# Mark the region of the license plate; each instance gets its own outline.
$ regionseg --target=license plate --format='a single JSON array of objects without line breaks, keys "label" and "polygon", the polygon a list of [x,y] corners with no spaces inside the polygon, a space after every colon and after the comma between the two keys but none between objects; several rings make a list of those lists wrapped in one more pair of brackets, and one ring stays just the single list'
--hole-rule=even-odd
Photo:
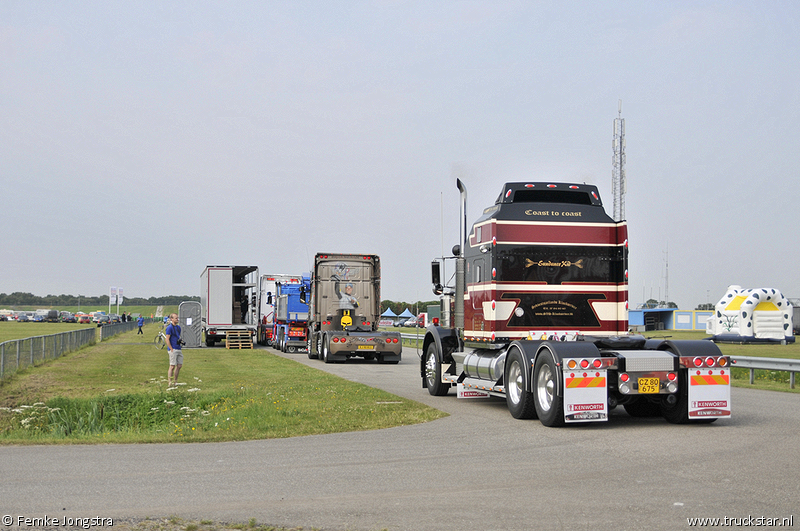
[{"label": "license plate", "polygon": [[638,381],[639,393],[647,394],[651,394],[658,393],[660,386],[660,382],[659,378],[639,378]]},{"label": "license plate", "polygon": [[374,346],[370,345],[358,345],[358,349],[361,350],[374,350]]}]

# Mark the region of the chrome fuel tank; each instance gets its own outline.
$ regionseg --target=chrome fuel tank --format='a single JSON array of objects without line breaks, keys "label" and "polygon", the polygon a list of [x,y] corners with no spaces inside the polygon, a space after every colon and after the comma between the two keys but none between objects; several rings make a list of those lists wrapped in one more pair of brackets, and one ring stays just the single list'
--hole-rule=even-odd
[{"label": "chrome fuel tank", "polygon": [[465,356],[463,362],[463,370],[467,377],[474,378],[478,378],[495,382],[502,378],[504,373],[504,366],[506,355],[506,349],[500,351],[492,350],[476,350],[468,352]]}]

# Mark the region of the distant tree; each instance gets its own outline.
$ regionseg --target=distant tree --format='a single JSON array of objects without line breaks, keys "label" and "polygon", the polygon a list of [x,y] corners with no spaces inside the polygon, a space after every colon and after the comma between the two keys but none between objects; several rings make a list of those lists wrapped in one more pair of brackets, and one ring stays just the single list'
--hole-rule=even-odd
[{"label": "distant tree", "polygon": [[696,310],[714,310],[714,304],[710,303],[703,303],[698,305],[695,309]]}]

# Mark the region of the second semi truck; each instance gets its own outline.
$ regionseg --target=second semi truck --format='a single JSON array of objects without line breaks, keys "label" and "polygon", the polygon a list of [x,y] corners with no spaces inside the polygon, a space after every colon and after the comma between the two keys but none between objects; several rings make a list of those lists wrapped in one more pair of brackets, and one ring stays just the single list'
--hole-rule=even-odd
[{"label": "second semi truck", "polygon": [[400,363],[402,344],[399,332],[379,331],[378,326],[380,318],[380,260],[378,256],[365,254],[319,253],[315,257],[314,266],[308,290],[303,290],[302,300],[309,304],[308,327],[308,356],[312,359],[321,359],[327,363],[344,361],[352,357],[362,357],[366,359],[376,359],[382,363]]}]

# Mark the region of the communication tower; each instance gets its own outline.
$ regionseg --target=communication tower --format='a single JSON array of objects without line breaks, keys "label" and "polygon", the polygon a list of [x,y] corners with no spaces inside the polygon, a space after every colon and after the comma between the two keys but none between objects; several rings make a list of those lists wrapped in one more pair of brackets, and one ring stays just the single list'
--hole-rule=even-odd
[{"label": "communication tower", "polygon": [[625,164],[626,160],[625,149],[625,120],[621,116],[621,111],[622,103],[619,99],[618,110],[618,118],[614,120],[613,129],[613,138],[612,183],[613,205],[613,217],[615,221],[621,221],[625,219],[625,203],[626,185]]}]

